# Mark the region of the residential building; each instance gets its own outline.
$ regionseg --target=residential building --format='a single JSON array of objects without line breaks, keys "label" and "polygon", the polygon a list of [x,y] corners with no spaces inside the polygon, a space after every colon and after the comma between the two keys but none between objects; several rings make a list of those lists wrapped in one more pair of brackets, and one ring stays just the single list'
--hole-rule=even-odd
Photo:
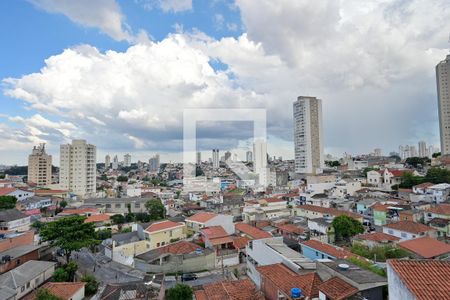
[{"label": "residential building", "polygon": [[215,269],[216,263],[216,252],[210,249],[205,249],[194,243],[186,241],[180,241],[175,243],[171,244],[142,253],[136,256],[134,260],[134,267],[144,272],[161,273],[175,273],[179,272],[184,273],[197,272],[205,270],[211,270]]},{"label": "residential building", "polygon": [[17,201],[19,201],[19,202],[24,200],[35,195],[35,193],[36,192],[23,189],[19,189],[14,187],[3,187],[5,188],[0,188],[0,196],[12,196],[16,197]]},{"label": "residential building", "polygon": [[319,299],[323,300],[330,299],[348,299],[358,293],[358,289],[353,286],[346,281],[338,277],[332,277],[318,286],[319,292]]},{"label": "residential building", "polygon": [[253,157],[252,153],[253,155],[252,151],[247,151],[246,154],[246,160],[247,162],[251,162],[253,161]]},{"label": "residential building", "polygon": [[21,201],[16,203],[16,208],[28,215],[33,215],[42,213],[39,211],[42,209],[52,210],[56,209],[56,205],[53,205],[53,203],[51,197],[45,197],[33,196]]},{"label": "residential building", "polygon": [[212,165],[213,169],[218,169],[220,165],[219,153],[219,149],[212,149]]},{"label": "residential building", "polygon": [[137,300],[158,299],[162,299],[160,295],[165,295],[162,287],[164,275],[162,274],[157,274],[150,277],[151,282],[146,282],[139,280],[135,281],[131,281],[116,283],[108,283],[101,292],[100,296],[95,299],[102,300]]},{"label": "residential building", "polygon": [[201,152],[197,152],[196,155],[196,162],[197,166],[200,166],[202,161],[201,158]]},{"label": "residential building", "polygon": [[342,248],[326,243],[316,240],[309,240],[307,241],[301,242],[301,253],[307,258],[315,261],[316,260],[327,259],[332,260],[341,259],[345,259],[356,256],[352,253]]},{"label": "residential building", "polygon": [[105,170],[108,170],[111,166],[111,158],[109,154],[108,153],[105,157]]},{"label": "residential building", "polygon": [[450,294],[450,261],[424,260],[389,260],[387,264],[388,289],[389,299],[448,299]]},{"label": "residential building", "polygon": [[20,299],[35,289],[36,289],[44,283],[51,278],[54,272],[56,263],[55,262],[31,260],[25,263],[6,273],[0,275],[0,290],[4,287],[14,290],[16,293],[16,299]]},{"label": "residential building", "polygon": [[256,221],[265,220],[271,220],[290,216],[290,210],[287,206],[287,200],[279,198],[262,198],[257,201],[251,202],[246,202],[242,212],[242,217],[244,222],[248,223]]},{"label": "residential building", "polygon": [[224,161],[227,162],[232,159],[231,158],[232,155],[230,151],[226,151],[224,155]]},{"label": "residential building", "polygon": [[[39,289],[44,289],[49,291],[53,295],[63,300],[83,300],[85,297],[85,288],[86,282],[47,282]],[[27,296],[25,300],[35,299],[37,292],[36,291]]]},{"label": "residential building", "polygon": [[421,259],[444,259],[450,256],[450,244],[443,242],[439,241],[436,239],[425,236],[425,237],[418,238],[410,240],[403,241],[398,243],[397,246],[411,253],[414,258]]},{"label": "residential building", "polygon": [[150,250],[161,247],[174,242],[186,238],[185,229],[185,224],[181,223],[175,222],[168,220],[161,221],[155,222],[150,225],[144,230],[145,238],[150,245]]},{"label": "residential building", "polygon": [[368,233],[357,235],[352,238],[352,243],[354,244],[358,244],[371,248],[396,244],[400,239],[400,238],[395,236],[380,232],[371,232],[369,233]]},{"label": "residential building", "polygon": [[34,146],[32,152],[28,158],[28,175],[27,179],[28,183],[32,183],[38,186],[49,186],[52,182],[52,156],[47,154],[45,150],[45,144],[40,144],[38,147]]},{"label": "residential building", "polygon": [[363,223],[363,216],[349,211],[340,210],[333,208],[329,208],[312,205],[300,205],[292,209],[294,216],[298,216],[303,217],[310,219],[331,217],[333,218],[341,215],[345,215],[353,218]]},{"label": "residential building", "polygon": [[152,158],[149,159],[149,171],[152,172],[159,172],[160,166],[160,156],[159,154],[155,154]]},{"label": "residential building", "polygon": [[264,231],[258,228],[245,223],[236,223],[234,224],[235,228],[235,232],[237,235],[246,237],[253,240],[254,239],[260,239],[269,238],[273,236],[269,233]]},{"label": "residential building", "polygon": [[260,139],[256,139],[253,145],[253,169],[255,173],[259,176],[259,184],[264,186],[266,185],[268,180],[267,175],[268,171],[267,166],[267,144],[264,140]]},{"label": "residential building", "polygon": [[131,165],[131,155],[127,153],[127,154],[124,155],[124,167],[130,167]]},{"label": "residential building", "polygon": [[129,198],[95,198],[85,199],[83,208],[98,208],[106,213],[111,214],[125,214],[129,212],[130,209],[132,213],[146,212],[145,203],[153,198],[143,197],[133,197]]},{"label": "residential building", "polygon": [[125,233],[121,233],[112,235],[111,239],[104,243],[105,249],[105,256],[121,264],[131,266],[135,263],[134,258],[136,256],[146,252],[150,250],[150,245],[147,240],[145,240],[144,234],[142,228],[139,230],[134,230],[131,232]]},{"label": "residential building", "polygon": [[16,231],[21,232],[30,230],[31,221],[29,216],[21,212],[16,209],[9,209],[5,210],[0,210],[0,230],[12,231]]},{"label": "residential building", "polygon": [[119,166],[119,161],[117,155],[115,155],[113,159],[112,166],[112,170],[117,170]]},{"label": "residential building", "polygon": [[421,157],[428,157],[428,151],[427,146],[425,141],[419,141],[418,144],[418,156]]},{"label": "residential building", "polygon": [[28,261],[33,260],[39,260],[39,250],[42,246],[30,245],[25,245],[21,246],[18,246],[2,252],[0,252],[1,263],[0,264],[0,274],[7,272]]},{"label": "residential building", "polygon": [[247,274],[258,287],[261,287],[261,279],[257,267],[282,263],[290,269],[296,272],[300,270],[315,270],[315,263],[298,252],[288,247],[283,241],[283,237],[272,237],[249,241],[245,250],[247,257],[246,265],[247,269]]},{"label": "residential building", "polygon": [[186,226],[188,232],[193,233],[198,233],[203,228],[213,226],[222,226],[228,234],[233,234],[235,230],[233,220],[233,216],[229,215],[210,213],[212,212],[201,212],[185,219]]},{"label": "residential building", "polygon": [[399,185],[401,182],[403,174],[409,173],[415,176],[421,176],[417,171],[413,171],[406,169],[400,170],[402,169],[384,169],[382,170],[374,170],[367,172],[367,184],[381,188],[390,191],[392,188],[392,186]]},{"label": "residential building", "polygon": [[194,291],[194,300],[215,300],[219,299],[224,300],[262,300],[266,299],[262,295],[260,291],[258,291],[252,281],[248,279],[240,279],[242,280],[230,281],[221,281],[213,283],[204,284],[201,289]]},{"label": "residential building", "polygon": [[96,146],[91,144],[87,144],[85,140],[73,140],[72,144],[60,145],[60,171],[59,175],[60,177],[59,184],[61,188],[70,191],[83,198],[96,195]]},{"label": "residential building", "polygon": [[444,155],[450,154],[450,88],[450,54],[448,54],[445,60],[441,61],[436,67],[436,79],[437,87],[438,103],[439,119],[440,131],[441,153]]},{"label": "residential building", "polygon": [[322,111],[322,101],[314,97],[299,96],[293,105],[294,127],[295,163],[295,172],[300,173],[315,174],[322,173],[324,166],[324,161],[323,157],[324,153],[323,148]]},{"label": "residential building", "polygon": [[308,219],[307,221],[307,225],[310,231],[310,238],[316,240],[327,243],[334,243],[335,239],[335,231],[332,225],[333,217],[318,217],[320,218]]},{"label": "residential building", "polygon": [[395,236],[399,238],[403,241],[404,240],[408,240],[413,239],[425,236],[434,237],[438,236],[435,229],[423,224],[410,221],[399,221],[399,222],[387,224],[388,225],[383,226],[383,233]]},{"label": "residential building", "polygon": [[239,250],[234,248],[234,241],[232,237],[227,233],[223,227],[219,226],[212,226],[201,229],[200,234],[200,240],[204,242],[206,248],[213,249],[216,253],[216,267],[238,265],[240,261],[239,258]]},{"label": "residential building", "polygon": [[30,231],[20,232],[8,232],[0,234],[0,252],[3,252],[13,248],[28,245],[33,245],[34,241],[34,232],[35,231],[31,230]]}]

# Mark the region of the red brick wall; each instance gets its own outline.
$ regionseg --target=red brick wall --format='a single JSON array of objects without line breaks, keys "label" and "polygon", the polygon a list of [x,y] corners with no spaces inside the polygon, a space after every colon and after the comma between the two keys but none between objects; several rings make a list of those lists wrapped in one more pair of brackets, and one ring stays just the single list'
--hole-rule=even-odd
[{"label": "red brick wall", "polygon": [[277,286],[274,285],[273,282],[261,276],[262,278],[261,289],[264,294],[266,300],[278,300],[278,290]]},{"label": "red brick wall", "polygon": [[33,231],[29,231],[17,237],[12,238],[8,238],[0,240],[0,252],[2,252],[18,246],[27,245],[32,245],[34,240],[34,233]]},{"label": "red brick wall", "polygon": [[20,257],[13,259],[5,264],[0,264],[0,274],[2,274],[17,267],[18,266],[30,260],[38,260],[39,258],[39,252],[37,248],[36,250],[29,253]]}]

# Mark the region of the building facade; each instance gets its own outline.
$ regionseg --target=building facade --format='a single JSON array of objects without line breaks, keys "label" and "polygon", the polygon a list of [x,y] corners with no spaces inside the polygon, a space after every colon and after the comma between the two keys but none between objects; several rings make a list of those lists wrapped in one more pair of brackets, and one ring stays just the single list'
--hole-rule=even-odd
[{"label": "building facade", "polygon": [[322,116],[322,101],[314,97],[310,97],[300,96],[293,105],[294,125],[295,164],[295,172],[299,173],[316,174],[321,173],[324,167],[323,150]]},{"label": "building facade", "polygon": [[219,149],[213,149],[212,152],[212,165],[214,169],[218,169],[219,167],[220,160],[219,159]]},{"label": "building facade", "polygon": [[441,151],[443,155],[450,154],[450,84],[450,55],[447,55],[446,59],[440,62],[436,67],[436,80],[437,84],[438,104],[439,117],[440,133]]},{"label": "building facade", "polygon": [[32,154],[29,155],[28,160],[28,182],[36,184],[39,186],[46,186],[52,184],[52,156],[47,154],[45,150],[45,144],[41,144],[38,146],[33,147]]},{"label": "building facade", "polygon": [[110,168],[111,164],[111,158],[109,154],[108,153],[105,157],[105,168],[106,170]]},{"label": "building facade", "polygon": [[124,157],[124,167],[130,167],[131,165],[131,155],[129,154],[125,154]]},{"label": "building facade", "polygon": [[70,191],[79,196],[82,197],[94,196],[96,192],[96,146],[88,143],[84,140],[73,140],[71,144],[60,145],[60,184],[61,188]]}]

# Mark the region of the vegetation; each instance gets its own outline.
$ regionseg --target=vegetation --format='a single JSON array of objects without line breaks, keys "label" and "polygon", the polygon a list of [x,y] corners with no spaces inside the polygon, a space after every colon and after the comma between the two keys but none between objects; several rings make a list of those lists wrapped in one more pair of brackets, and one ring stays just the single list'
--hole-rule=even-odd
[{"label": "vegetation", "polygon": [[99,283],[95,277],[96,276],[90,275],[86,275],[81,278],[81,279],[82,282],[86,282],[85,288],[85,292],[86,296],[90,296],[95,294],[97,292],[99,285]]},{"label": "vegetation", "polygon": [[426,182],[437,184],[442,183],[450,183],[450,170],[435,167],[429,169],[425,177],[415,176],[410,173],[403,173],[401,181],[400,188],[411,188],[416,185]]},{"label": "vegetation", "polygon": [[66,207],[67,207],[68,204],[66,200],[62,200],[59,204],[60,207],[64,209]]},{"label": "vegetation", "polygon": [[367,177],[367,173],[371,171],[378,170],[378,169],[372,167],[368,167],[363,169],[363,173],[364,177]]},{"label": "vegetation", "polygon": [[408,188],[408,189],[423,182],[424,182],[424,178],[419,176],[414,176],[413,174],[409,173],[404,173],[402,176],[400,186],[399,184],[399,188]]},{"label": "vegetation", "polygon": [[348,258],[348,262],[349,261],[355,265],[359,266],[359,267],[370,271],[381,276],[386,277],[387,277],[387,275],[386,270],[373,265],[372,263],[365,261],[359,259],[355,257],[352,257]]},{"label": "vegetation", "polygon": [[191,299],[193,295],[193,290],[190,286],[183,284],[176,284],[174,287],[167,290],[166,299],[171,300],[178,300]]},{"label": "vegetation", "polygon": [[116,214],[110,217],[111,221],[112,219],[113,224],[120,225],[120,224],[124,224],[126,220],[124,216],[120,214]]},{"label": "vegetation", "polygon": [[13,166],[8,169],[5,170],[4,173],[10,175],[27,175],[28,171],[28,167],[26,166]]},{"label": "vegetation", "polygon": [[339,167],[341,165],[339,161],[335,160],[336,161],[325,161],[325,164],[329,167]]},{"label": "vegetation", "polygon": [[0,196],[0,210],[3,210],[15,208],[17,200],[18,199],[14,196]]},{"label": "vegetation", "polygon": [[160,199],[151,199],[145,203],[145,206],[148,211],[150,216],[150,220],[159,220],[164,218],[165,216],[165,208]]},{"label": "vegetation", "polygon": [[127,233],[132,232],[132,228],[130,227],[125,227],[127,228],[122,228],[120,231],[120,233]]},{"label": "vegetation", "polygon": [[351,247],[351,252],[363,257],[377,261],[385,262],[387,259],[402,258],[410,256],[407,251],[400,248],[389,246],[382,246],[370,248],[359,244],[356,244]]},{"label": "vegetation", "polygon": [[88,247],[99,244],[99,242],[96,238],[94,223],[83,223],[86,217],[78,216],[69,216],[41,225],[40,234],[43,242],[48,241],[53,246],[59,247],[65,251],[66,261],[69,262],[71,253],[73,251],[77,251],[84,247]]},{"label": "vegetation", "polygon": [[39,300],[65,300],[62,298],[54,295],[47,289],[40,289],[37,291],[36,298],[34,299]]},{"label": "vegetation", "polygon": [[74,262],[72,261],[62,267],[57,268],[54,273],[53,276],[53,280],[56,282],[72,282],[74,281],[76,272],[78,268],[78,265]]},{"label": "vegetation", "polygon": [[108,178],[106,174],[102,174],[100,177],[101,180],[106,181],[108,180]]},{"label": "vegetation", "polygon": [[333,220],[332,224],[334,228],[336,237],[338,239],[343,239],[348,240],[353,236],[357,234],[362,233],[364,232],[364,228],[362,224],[357,220],[345,215],[342,215],[337,217]]},{"label": "vegetation", "polygon": [[423,167],[432,161],[429,158],[425,157],[410,157],[405,160],[405,162],[406,164],[415,168],[416,168],[419,166]]},{"label": "vegetation", "polygon": [[96,235],[98,240],[105,240],[109,238],[111,238],[112,234],[110,229],[104,229],[96,231]]},{"label": "vegetation", "polygon": [[437,153],[433,153],[432,156],[433,158],[437,158],[437,157],[441,156],[441,152],[435,152]]},{"label": "vegetation", "polygon": [[128,182],[128,177],[123,175],[121,175],[117,177],[117,181],[122,182]]}]

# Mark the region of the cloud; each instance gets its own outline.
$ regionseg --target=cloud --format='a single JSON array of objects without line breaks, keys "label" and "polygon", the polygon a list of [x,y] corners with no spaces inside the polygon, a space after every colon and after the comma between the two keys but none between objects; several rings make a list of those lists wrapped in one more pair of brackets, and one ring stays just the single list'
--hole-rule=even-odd
[{"label": "cloud", "polygon": [[145,9],[150,10],[155,9],[153,8],[158,8],[165,12],[171,12],[175,13],[192,10],[192,0],[138,0],[138,3],[141,3]]},{"label": "cloud", "polygon": [[75,1],[65,0],[27,0],[37,7],[51,13],[59,13],[64,15],[74,22],[83,26],[98,28],[104,33],[108,35],[112,38],[118,41],[127,41],[131,43],[148,39],[144,31],[140,31],[138,35],[134,36],[129,27],[125,21],[125,17],[121,11],[120,7],[115,0],[97,0],[93,1],[89,0],[79,0]]}]

